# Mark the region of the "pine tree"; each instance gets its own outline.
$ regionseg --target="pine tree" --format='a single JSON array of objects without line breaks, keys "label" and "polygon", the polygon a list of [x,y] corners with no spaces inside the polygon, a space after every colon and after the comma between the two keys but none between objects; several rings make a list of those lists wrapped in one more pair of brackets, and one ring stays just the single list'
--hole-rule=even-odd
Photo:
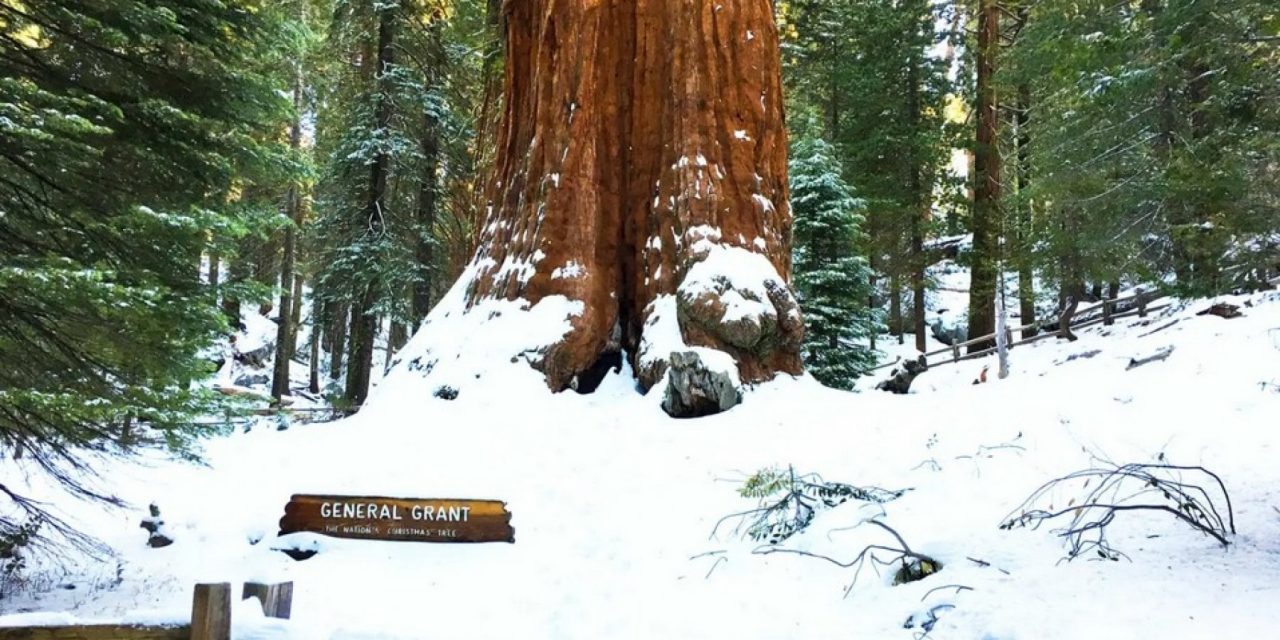
[{"label": "pine tree", "polygon": [[424,273],[415,260],[421,235],[412,198],[421,191],[419,130],[432,110],[434,85],[419,72],[426,50],[421,41],[414,39],[421,24],[430,24],[436,15],[427,5],[413,2],[373,3],[339,0],[335,5],[326,48],[346,63],[331,65],[321,84],[317,152],[323,163],[316,207],[318,216],[312,241],[317,251],[318,276],[315,284],[319,298],[334,308],[348,309],[348,324],[334,343],[345,342],[346,354],[331,353],[336,372],[346,360],[345,403],[359,406],[369,392],[376,339],[385,321],[406,324],[411,318],[411,292]]},{"label": "pine tree", "polygon": [[1280,147],[1275,106],[1280,99],[1280,57],[1274,46],[1277,26],[1261,3],[1240,0],[1206,3],[1183,0],[1147,0],[1134,4],[1052,1],[1032,4],[1026,12],[1026,23],[1006,57],[1009,64],[1003,88],[1026,87],[1028,148],[1018,147],[1034,179],[1020,191],[1014,206],[1031,207],[1033,235],[1020,251],[1041,247],[1036,265],[1061,287],[1060,298],[1090,296],[1088,284],[1114,283],[1123,279],[1171,281],[1186,293],[1205,294],[1258,283],[1276,249],[1275,234],[1278,230],[1276,156]]},{"label": "pine tree", "polygon": [[[905,332],[915,333],[917,349],[925,349],[926,238],[931,234],[935,192],[945,185],[948,149],[955,132],[944,124],[944,103],[951,90],[946,61],[930,54],[937,38],[934,25],[944,8],[923,1],[872,3],[849,0],[797,0],[781,5],[786,39],[784,61],[793,136],[820,136],[835,148],[845,179],[866,202],[869,255],[874,279],[888,281],[889,329],[901,339]],[[909,290],[910,313],[903,312],[904,293]]]},{"label": "pine tree", "polygon": [[[135,446],[157,444],[182,453],[202,429],[191,426],[192,416],[214,411],[218,401],[193,383],[215,368],[200,352],[228,327],[210,288],[201,283],[201,253],[230,254],[207,239],[230,239],[247,224],[236,203],[240,181],[277,178],[288,168],[274,135],[280,131],[288,109],[271,80],[256,72],[255,61],[279,44],[278,25],[257,12],[253,3],[230,0],[130,0],[80,2],[44,0],[37,2],[0,2],[0,271],[0,395],[0,447],[52,475],[74,494],[112,500],[92,488],[85,455],[122,453]],[[31,501],[0,487],[21,510],[0,510],[0,534],[17,526],[11,514],[24,512],[54,525],[43,532],[65,528]]]},{"label": "pine tree", "polygon": [[833,147],[819,138],[794,143],[790,163],[791,199],[795,217],[794,238],[794,284],[798,292],[806,324],[804,355],[807,369],[821,382],[835,388],[850,388],[861,372],[876,365],[876,353],[866,345],[879,328],[878,313],[867,305],[871,292],[870,267],[860,252],[867,240],[862,231],[864,203],[855,198],[841,176],[841,169]]}]

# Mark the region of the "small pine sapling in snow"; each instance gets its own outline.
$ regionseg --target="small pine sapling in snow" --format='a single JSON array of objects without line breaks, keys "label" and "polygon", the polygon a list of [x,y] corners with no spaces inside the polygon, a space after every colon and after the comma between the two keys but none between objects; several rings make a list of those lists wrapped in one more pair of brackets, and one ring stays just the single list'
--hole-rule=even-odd
[{"label": "small pine sapling in snow", "polygon": [[773,545],[784,541],[807,527],[819,511],[832,508],[851,500],[882,504],[900,498],[908,489],[890,490],[874,487],[861,487],[835,482],[826,482],[817,474],[797,475],[792,467],[787,469],[773,468],[762,469],[747,479],[739,490],[740,496],[759,499],[758,508],[727,516],[719,521],[712,533],[712,537],[727,520],[737,519],[738,523],[733,530],[733,534],[742,534],[751,539]]},{"label": "small pine sapling in snow", "polygon": [[859,250],[867,243],[862,229],[864,202],[854,197],[851,187],[841,178],[841,167],[832,146],[819,139],[802,139],[795,144],[790,161],[791,200],[795,223],[793,248],[795,285],[805,319],[804,359],[807,370],[822,383],[833,388],[850,389],[857,378],[876,364],[877,355],[868,345],[879,328],[878,311],[867,304],[873,295],[870,265]]}]

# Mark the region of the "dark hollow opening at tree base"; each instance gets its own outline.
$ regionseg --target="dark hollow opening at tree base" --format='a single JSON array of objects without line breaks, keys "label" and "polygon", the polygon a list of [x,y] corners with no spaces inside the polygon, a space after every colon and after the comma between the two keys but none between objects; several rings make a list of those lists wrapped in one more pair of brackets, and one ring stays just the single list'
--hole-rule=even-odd
[{"label": "dark hollow opening at tree base", "polygon": [[585,395],[593,394],[599,387],[610,373],[622,373],[623,353],[615,350],[602,352],[594,363],[588,368],[577,375],[571,387],[580,394]]}]

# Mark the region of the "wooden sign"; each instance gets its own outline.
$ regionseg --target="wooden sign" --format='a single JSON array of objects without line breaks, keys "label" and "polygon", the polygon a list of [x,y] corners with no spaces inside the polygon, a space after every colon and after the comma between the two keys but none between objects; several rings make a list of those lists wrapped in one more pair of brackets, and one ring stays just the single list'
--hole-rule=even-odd
[{"label": "wooden sign", "polygon": [[511,516],[504,502],[488,500],[428,499],[309,495],[294,495],[285,508],[285,514],[279,523],[280,535],[298,532],[311,532],[333,537],[372,540],[459,543],[514,542],[514,530],[510,525]]}]

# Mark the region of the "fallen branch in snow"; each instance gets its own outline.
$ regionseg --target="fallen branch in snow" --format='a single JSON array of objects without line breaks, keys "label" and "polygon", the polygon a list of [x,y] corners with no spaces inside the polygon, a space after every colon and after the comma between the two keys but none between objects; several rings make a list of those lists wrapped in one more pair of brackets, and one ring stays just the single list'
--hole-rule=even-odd
[{"label": "fallen branch in snow", "polygon": [[[1069,561],[1093,551],[1102,559],[1115,560],[1126,556],[1111,546],[1106,538],[1106,529],[1120,513],[1135,511],[1164,513],[1227,546],[1229,535],[1235,534],[1234,516],[1230,497],[1221,478],[1203,467],[1162,464],[1128,464],[1082,470],[1050,481],[1041,486],[1002,522],[1000,529],[1027,528],[1036,529],[1045,522],[1070,515],[1069,525],[1054,532],[1067,541]],[[1080,480],[1084,481],[1082,489],[1090,489],[1081,497],[1071,497],[1064,509],[1055,509],[1051,501],[1044,509],[1035,505],[1049,500],[1054,492]],[[1184,481],[1185,474],[1202,476],[1202,485]],[[1219,510],[1217,498],[1222,499],[1226,509]]]},{"label": "fallen branch in snow", "polygon": [[[24,546],[60,553],[59,542],[65,542],[72,548],[92,557],[103,557],[109,552],[108,547],[96,539],[79,531],[74,526],[49,512],[49,504],[21,495],[0,483],[0,494],[11,503],[4,518],[0,518],[0,539],[12,539],[26,531]],[[120,507],[123,503],[113,498],[109,504]]]},{"label": "fallen branch in snow", "polygon": [[954,609],[956,605],[948,603],[943,603],[932,607],[923,614],[912,614],[902,626],[906,629],[913,629],[918,624],[922,632],[913,635],[913,640],[923,640],[928,637],[939,619],[938,614],[943,611]]},{"label": "fallen branch in snow", "polygon": [[1099,349],[1098,349],[1072,354],[1065,359],[1057,362],[1055,364],[1059,365],[1083,359],[1092,359],[1103,352]]},{"label": "fallen branch in snow", "polygon": [[1126,368],[1127,371],[1155,362],[1161,362],[1167,360],[1176,348],[1171,345],[1148,357],[1140,359],[1136,359],[1132,358]]},{"label": "fallen branch in snow", "polygon": [[966,559],[984,568],[995,568],[1002,573],[1006,575],[1011,575],[1009,571],[999,567],[995,567],[989,562],[978,558],[966,557]]},{"label": "fallen branch in snow", "polygon": [[973,591],[974,589],[966,585],[954,584],[949,584],[936,587],[929,589],[921,598],[921,602],[924,602],[929,596],[938,591],[948,589],[955,589],[957,593],[964,591]]},{"label": "fallen branch in snow", "polygon": [[1176,325],[1181,322],[1181,318],[1173,320],[1154,329],[1148,332],[1139,335],[1138,338],[1146,337],[1154,334],[1158,332],[1172,327]]},{"label": "fallen branch in snow", "polygon": [[[1007,442],[994,445],[980,445],[978,449],[972,454],[967,454],[954,457],[954,460],[970,460],[974,462],[975,466],[975,473],[980,476],[980,470],[977,465],[977,461],[981,458],[990,459],[994,458],[993,452],[1002,451],[1014,451],[1019,455],[1027,450],[1024,447],[1015,443],[1023,437],[1023,433],[1019,432],[1014,438]],[[941,470],[941,466],[934,460],[935,471]]]},{"label": "fallen branch in snow", "polygon": [[1240,317],[1244,315],[1240,310],[1239,306],[1227,303],[1217,303],[1208,308],[1197,313],[1198,316],[1212,315],[1227,319],[1232,319]]},{"label": "fallen branch in snow", "polygon": [[[879,567],[900,564],[894,580],[895,585],[918,581],[941,570],[942,564],[930,556],[913,551],[903,538],[895,529],[876,519],[871,519],[859,524],[872,524],[889,533],[896,540],[897,546],[890,544],[873,544],[865,546],[851,561],[843,562],[828,556],[797,549],[791,549],[768,545],[755,549],[753,553],[759,555],[768,555],[776,553],[794,554],[824,560],[842,568],[855,568],[853,580],[845,591],[846,598],[857,582],[863,568],[869,562],[879,575]],[[886,558],[878,557],[875,552],[889,554]]]},{"label": "fallen branch in snow", "polygon": [[727,554],[727,550],[714,550],[693,555],[688,559],[691,561],[706,557],[714,557],[716,558],[712,565],[703,578],[708,580],[714,571],[722,562],[728,562],[728,558],[723,554]]},{"label": "fallen branch in snow", "polygon": [[[904,629],[920,628],[920,632],[913,635],[914,640],[923,640],[929,636],[939,619],[939,612],[955,609],[954,603],[945,602],[933,606],[924,611],[911,614],[903,624]],[[957,595],[964,591],[974,591],[972,587],[956,584],[952,584],[931,588],[922,597],[920,602],[925,602],[932,594],[940,590],[955,589]]]},{"label": "fallen branch in snow", "polygon": [[935,457],[923,461],[915,467],[910,470],[914,471],[926,466],[935,471],[941,471],[941,466]]},{"label": "fallen branch in snow", "polygon": [[758,472],[746,480],[739,492],[743,497],[760,498],[758,508],[725,516],[718,521],[710,535],[713,540],[724,523],[737,517],[739,521],[732,531],[735,535],[743,533],[752,540],[778,544],[807,527],[819,510],[832,508],[851,500],[882,504],[899,498],[910,489],[892,490],[875,487],[861,487],[835,482],[826,482],[817,474],[796,475],[793,469],[768,468]]}]

